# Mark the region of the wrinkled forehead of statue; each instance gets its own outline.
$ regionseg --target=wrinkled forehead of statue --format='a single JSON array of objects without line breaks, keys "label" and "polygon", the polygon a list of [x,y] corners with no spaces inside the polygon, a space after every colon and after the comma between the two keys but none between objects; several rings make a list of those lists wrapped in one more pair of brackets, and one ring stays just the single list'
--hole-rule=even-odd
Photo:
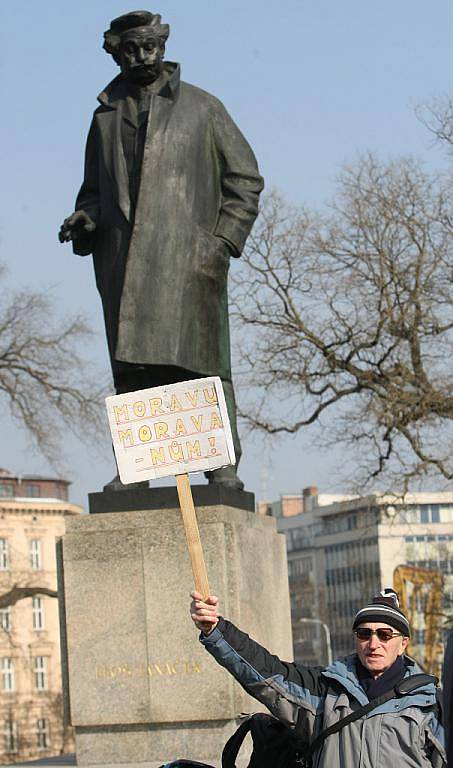
[{"label": "wrinkled forehead of statue", "polygon": [[104,43],[103,48],[111,55],[118,64],[120,63],[119,54],[120,46],[130,34],[134,40],[140,39],[143,40],[145,35],[152,36],[162,44],[167,40],[170,30],[169,25],[161,23],[161,16],[147,11],[133,11],[118,17],[111,21],[110,27],[104,34]]},{"label": "wrinkled forehead of statue", "polygon": [[139,27],[126,31],[121,34],[120,41],[120,45],[123,46],[130,42],[138,44],[143,44],[151,41],[157,45],[160,41],[159,37],[153,29],[149,27]]}]

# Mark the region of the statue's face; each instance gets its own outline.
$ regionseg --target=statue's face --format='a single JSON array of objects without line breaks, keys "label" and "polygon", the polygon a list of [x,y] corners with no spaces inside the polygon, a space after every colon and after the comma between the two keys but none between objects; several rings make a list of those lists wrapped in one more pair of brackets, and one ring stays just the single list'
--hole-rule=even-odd
[{"label": "statue's face", "polygon": [[136,28],[122,35],[120,45],[120,62],[121,70],[125,78],[138,85],[145,85],[154,82],[162,72],[163,65],[162,61],[165,49],[164,43],[148,28]]}]

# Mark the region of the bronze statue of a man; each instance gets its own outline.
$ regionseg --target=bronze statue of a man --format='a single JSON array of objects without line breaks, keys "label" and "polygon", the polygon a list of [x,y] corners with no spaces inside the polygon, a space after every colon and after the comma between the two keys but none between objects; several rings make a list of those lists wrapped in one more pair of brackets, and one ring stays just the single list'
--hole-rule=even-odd
[{"label": "bronze statue of a man", "polygon": [[[238,461],[241,453],[236,424],[236,410],[231,373],[227,291],[227,278],[230,256],[239,257],[257,214],[259,194],[264,186],[252,150],[220,102],[211,94],[180,80],[180,65],[163,61],[169,26],[161,23],[161,15],[137,10],[114,19],[105,35],[104,48],[121,68],[121,73],[100,93],[87,141],[84,180],[76,201],[76,211],[64,221],[59,234],[61,242],[72,240],[74,253],[81,255],[93,254],[97,287],[101,295],[114,382],[117,394],[209,375],[222,377]],[[243,487],[233,467],[207,473],[208,479],[235,488]]]}]

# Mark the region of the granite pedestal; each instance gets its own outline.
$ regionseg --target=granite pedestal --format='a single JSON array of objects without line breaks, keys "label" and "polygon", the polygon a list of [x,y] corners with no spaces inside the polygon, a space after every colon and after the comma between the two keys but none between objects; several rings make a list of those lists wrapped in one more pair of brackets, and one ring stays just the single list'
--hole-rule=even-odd
[{"label": "granite pedestal", "polygon": [[[239,713],[260,709],[227,672],[204,651],[189,615],[189,593],[194,585],[175,488],[91,494],[90,509],[98,513],[68,518],[66,533],[59,545],[59,584],[61,602],[64,689],[67,716],[75,729],[77,761],[79,766],[135,765],[157,765],[176,758],[190,758],[218,764],[222,745],[236,727]],[[253,513],[253,495],[205,486],[192,487],[212,593],[219,595],[222,613],[283,658],[292,659],[290,612],[285,541],[284,536],[276,533],[276,521]]]}]

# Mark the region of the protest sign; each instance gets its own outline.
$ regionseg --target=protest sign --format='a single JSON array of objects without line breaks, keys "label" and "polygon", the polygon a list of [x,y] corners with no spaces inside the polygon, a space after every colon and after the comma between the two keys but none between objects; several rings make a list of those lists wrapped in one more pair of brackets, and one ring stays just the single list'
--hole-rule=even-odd
[{"label": "protest sign", "polygon": [[125,484],[193,472],[210,471],[235,462],[233,443],[222,385],[219,376],[199,379],[107,397],[106,402],[114,449],[121,483]]},{"label": "protest sign", "polygon": [[236,462],[231,431],[222,384],[218,376],[199,379],[107,397],[106,404],[119,475],[122,483],[127,484],[170,476],[175,476],[196,589],[206,598],[210,593],[208,580],[188,474],[192,472],[211,471]]}]

